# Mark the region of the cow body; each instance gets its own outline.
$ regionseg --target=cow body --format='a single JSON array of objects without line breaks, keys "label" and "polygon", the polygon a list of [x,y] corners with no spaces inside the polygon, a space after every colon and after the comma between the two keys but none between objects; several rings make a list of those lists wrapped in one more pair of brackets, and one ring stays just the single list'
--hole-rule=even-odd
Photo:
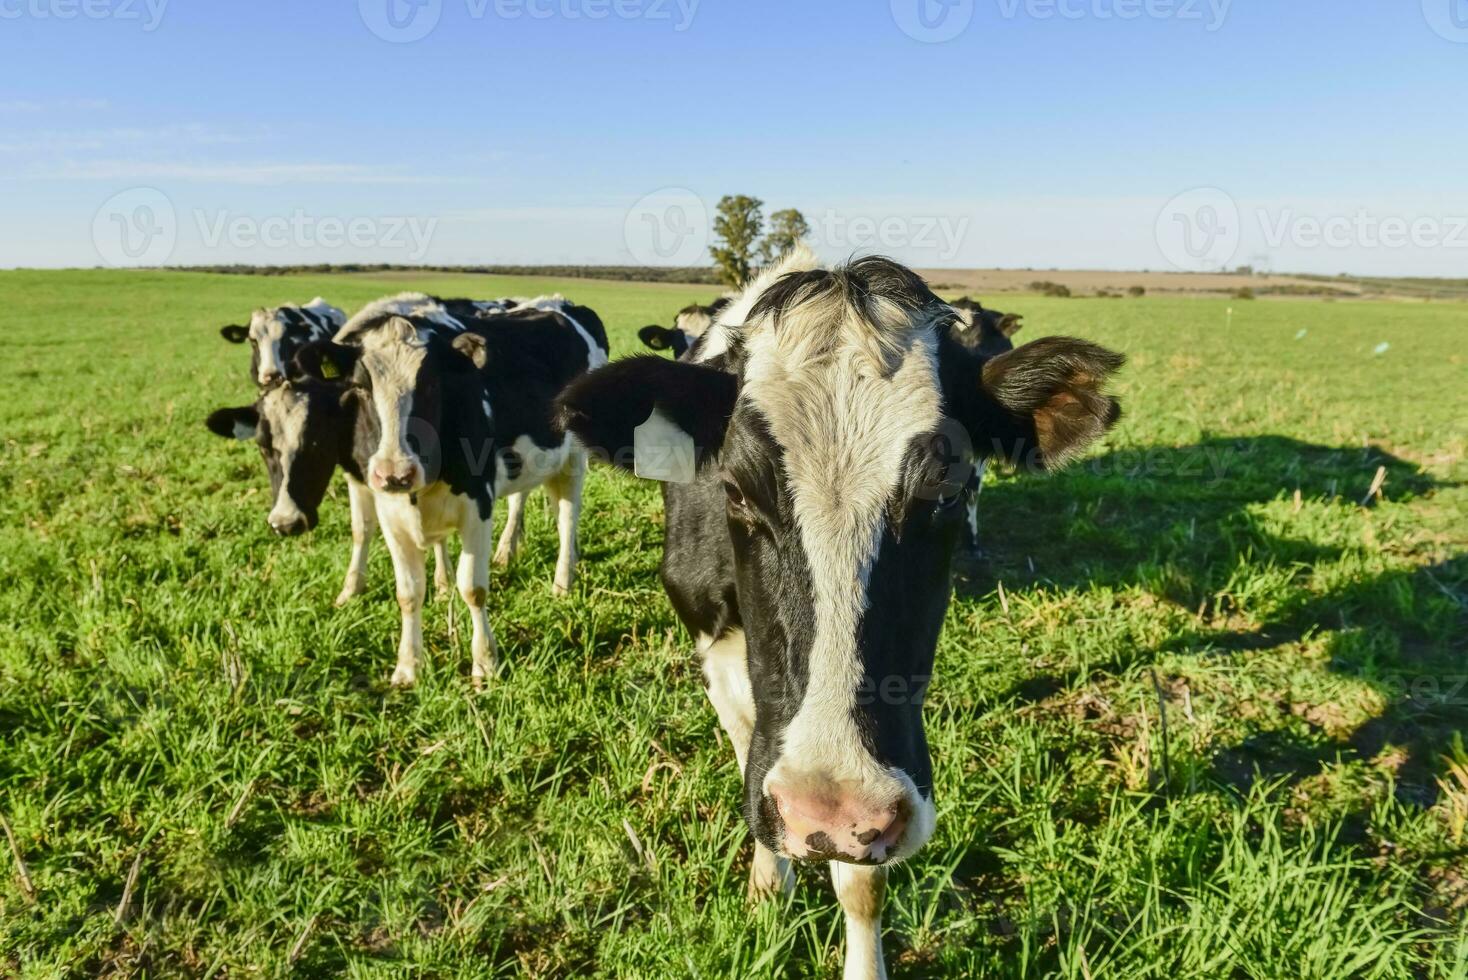
[{"label": "cow body", "polygon": [[[324,343],[302,349],[292,380],[266,389],[254,405],[216,411],[208,426],[219,435],[258,442],[272,480],[271,528],[281,535],[300,534],[316,526],[319,506],[335,468],[346,477],[351,511],[353,549],[337,604],[343,605],[365,589],[369,542],[380,526],[377,499],[368,486],[368,462],[378,440],[377,415],[369,397],[332,365],[333,380],[322,379]],[[455,309],[486,336],[496,359],[486,372],[491,404],[499,405],[497,431],[510,437],[512,445],[495,460],[500,496],[509,496],[509,517],[495,561],[508,563],[522,538],[524,493],[571,466],[569,440],[551,425],[546,405],[573,373],[605,361],[605,348],[581,338],[606,336],[595,312],[560,300],[505,301],[437,301],[422,294],[405,294],[368,304],[376,312],[418,309],[437,318],[438,307]],[[445,535],[431,541],[436,561],[435,581],[441,592],[452,588]],[[575,543],[562,549],[556,591],[569,589]],[[508,318],[495,312],[523,305],[527,311]],[[452,317],[441,321],[444,330],[455,331]],[[552,307],[569,314],[549,313]]]},{"label": "cow body", "polygon": [[847,920],[847,977],[882,976],[880,913],[886,866],[918,851],[935,829],[932,771],[920,711],[950,590],[950,559],[963,534],[963,504],[973,492],[971,459],[999,453],[1037,467],[1060,464],[1114,423],[1120,410],[1098,389],[1122,358],[1082,341],[1051,339],[986,360],[970,356],[952,337],[955,315],[913,272],[884,259],[863,259],[843,269],[824,270],[807,250],[797,249],[733,300],[681,362],[635,357],[577,381],[560,397],[564,422],[594,451],[625,466],[637,431],[681,432],[699,462],[691,483],[664,485],[667,527],[662,575],[672,605],[696,641],[711,701],[744,773],[744,815],[756,841],[750,888],[758,893],[789,887],[788,859],[827,861]]},{"label": "cow body", "polygon": [[400,299],[357,315],[339,332],[333,355],[352,367],[353,386],[369,401],[377,422],[376,437],[363,469],[393,561],[403,625],[393,684],[414,684],[421,654],[424,554],[454,532],[462,543],[456,583],[473,621],[473,677],[478,684],[495,668],[496,644],[485,613],[494,500],[509,497],[509,515],[495,558],[508,562],[520,540],[525,493],[543,485],[557,505],[560,548],[554,582],[555,593],[567,594],[573,581],[586,454],[576,440],[553,422],[550,411],[556,393],[577,376],[606,363],[605,332],[594,312],[559,300],[531,301],[508,313],[461,321],[436,302]]},{"label": "cow body", "polygon": [[318,296],[305,306],[284,306],[257,309],[252,314],[248,325],[229,325],[220,329],[221,336],[233,343],[249,343],[252,349],[251,378],[261,388],[284,380],[290,363],[296,351],[307,344],[329,339],[347,320],[345,313]]}]

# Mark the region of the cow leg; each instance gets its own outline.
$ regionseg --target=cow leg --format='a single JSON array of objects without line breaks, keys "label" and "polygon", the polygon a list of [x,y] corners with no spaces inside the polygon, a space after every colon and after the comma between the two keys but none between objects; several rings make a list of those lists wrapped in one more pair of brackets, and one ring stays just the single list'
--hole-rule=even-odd
[{"label": "cow leg", "polygon": [[523,521],[526,497],[526,492],[511,494],[507,499],[507,518],[493,559],[495,565],[503,567],[508,565],[518,551],[523,537]]},{"label": "cow leg", "polygon": [[468,501],[460,529],[462,548],[459,561],[457,582],[460,595],[469,610],[473,630],[472,647],[472,682],[476,688],[481,687],[487,678],[497,670],[498,651],[496,641],[488,621],[486,609],[491,547],[493,543],[493,529],[492,518],[480,518],[476,504]]},{"label": "cow leg", "polygon": [[844,980],[885,980],[886,974],[882,948],[881,919],[887,876],[886,868],[853,865],[831,861],[830,866],[833,885],[845,917],[846,937]]},{"label": "cow leg", "polygon": [[396,594],[402,617],[402,627],[396,667],[392,676],[392,685],[404,687],[415,684],[423,644],[422,631],[422,617],[426,588],[425,552],[413,538],[410,531],[388,514],[382,522],[385,539],[393,561],[396,584]]},{"label": "cow leg", "polygon": [[557,524],[559,539],[558,558],[553,587],[554,594],[561,596],[569,594],[574,578],[577,555],[577,534],[587,462],[584,452],[573,449],[564,469],[546,482],[546,489],[557,508]]},{"label": "cow leg", "polygon": [[[755,713],[747,666],[744,633],[736,629],[717,640],[701,634],[698,642],[708,695],[722,726],[733,744],[741,776],[745,774],[749,745],[753,733]],[[781,858],[760,842],[755,840],[748,890],[750,897],[757,899],[780,892],[788,895],[794,890],[795,879],[787,859]]]},{"label": "cow leg", "polygon": [[341,591],[335,601],[337,607],[343,606],[356,596],[365,591],[368,555],[370,542],[377,529],[377,515],[375,501],[369,488],[348,476],[347,483],[351,515],[352,549],[348,567]]},{"label": "cow leg", "polygon": [[435,590],[436,595],[447,595],[454,589],[450,571],[450,560],[446,541],[441,541],[434,545],[435,572],[434,576]]},{"label": "cow leg", "polygon": [[976,485],[967,505],[967,549],[976,554],[981,551],[978,534],[978,507],[979,499],[983,486],[983,480],[986,470],[987,460],[978,460],[975,465],[976,471]]}]

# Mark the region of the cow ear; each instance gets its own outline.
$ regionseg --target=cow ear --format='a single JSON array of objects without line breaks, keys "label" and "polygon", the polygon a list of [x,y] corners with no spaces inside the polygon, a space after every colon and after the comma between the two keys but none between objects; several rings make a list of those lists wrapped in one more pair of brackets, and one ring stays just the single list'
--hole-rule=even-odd
[{"label": "cow ear", "polygon": [[210,431],[221,437],[244,441],[255,440],[259,422],[258,412],[253,405],[236,408],[221,408],[210,414],[206,420],[206,425]]},{"label": "cow ear", "polygon": [[998,326],[999,331],[1006,337],[1011,337],[1021,329],[1021,322],[1024,316],[1016,314],[1006,314],[1001,319]]},{"label": "cow ear", "polygon": [[647,325],[639,331],[638,336],[642,343],[648,348],[659,351],[668,349],[669,345],[668,339],[669,329],[656,325]]},{"label": "cow ear", "polygon": [[320,380],[351,379],[361,352],[360,348],[327,341],[318,341],[303,346],[296,352],[291,361],[289,375],[291,379],[314,378]]},{"label": "cow ear", "polygon": [[580,376],[557,397],[556,414],[559,422],[593,453],[621,468],[631,470],[636,466],[634,433],[657,414],[656,427],[678,429],[691,440],[696,466],[707,462],[721,450],[738,395],[738,379],[732,374],[704,365],[669,360],[652,354],[626,358]]},{"label": "cow ear", "polygon": [[453,349],[471,362],[476,369],[483,369],[489,364],[489,352],[487,343],[484,337],[478,334],[470,332],[466,332],[456,336],[452,343]]},{"label": "cow ear", "polygon": [[240,325],[226,325],[220,329],[220,335],[226,340],[232,343],[239,344],[244,342],[248,337],[248,327]]},{"label": "cow ear", "polygon": [[997,451],[1018,464],[1031,468],[1052,470],[1063,466],[1116,424],[1122,414],[1119,401],[1103,392],[1107,383],[1125,361],[1125,356],[1087,341],[1062,336],[1041,339],[985,361],[978,384],[980,398],[968,420],[978,449]]}]

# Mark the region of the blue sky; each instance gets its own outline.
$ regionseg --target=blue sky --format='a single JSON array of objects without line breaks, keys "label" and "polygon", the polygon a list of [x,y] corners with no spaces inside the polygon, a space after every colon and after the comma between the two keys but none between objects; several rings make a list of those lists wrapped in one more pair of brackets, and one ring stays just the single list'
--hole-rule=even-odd
[{"label": "blue sky", "polygon": [[880,250],[922,267],[1201,268],[1251,262],[1283,270],[1468,276],[1468,0],[941,0],[546,0],[0,0],[0,266],[80,266],[135,262],[672,262],[699,255],[707,236],[707,211],[722,193],[752,193],[774,208],[798,206],[812,222],[816,247],[834,257]]}]

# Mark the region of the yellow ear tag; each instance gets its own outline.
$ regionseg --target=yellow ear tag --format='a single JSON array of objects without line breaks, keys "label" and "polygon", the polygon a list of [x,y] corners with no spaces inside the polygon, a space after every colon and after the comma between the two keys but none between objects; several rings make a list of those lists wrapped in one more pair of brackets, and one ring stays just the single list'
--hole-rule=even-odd
[{"label": "yellow ear tag", "polygon": [[329,358],[322,358],[320,365],[321,372],[323,379],[332,380],[340,377],[340,372],[334,362]]}]

